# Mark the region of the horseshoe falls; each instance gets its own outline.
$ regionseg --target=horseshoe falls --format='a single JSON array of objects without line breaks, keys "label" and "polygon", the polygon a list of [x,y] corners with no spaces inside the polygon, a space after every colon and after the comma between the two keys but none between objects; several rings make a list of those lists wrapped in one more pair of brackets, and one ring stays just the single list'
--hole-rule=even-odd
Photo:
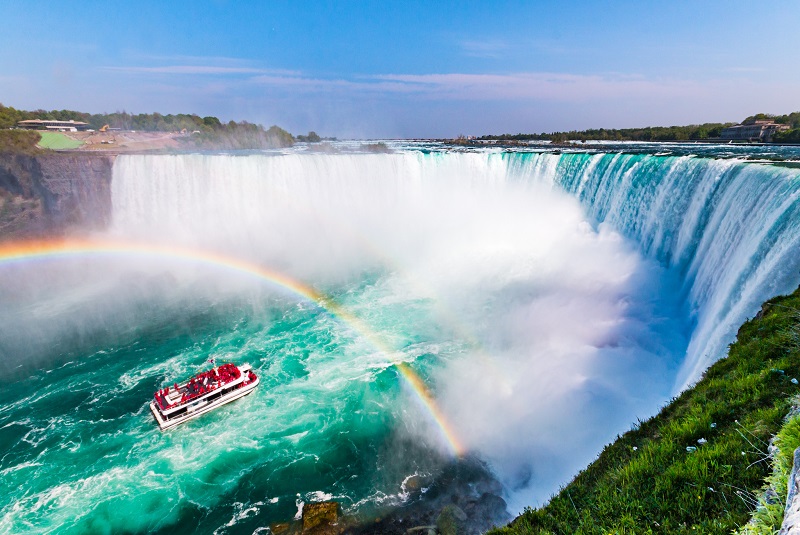
[{"label": "horseshoe falls", "polygon": [[[724,355],[738,328],[769,297],[794,290],[799,280],[800,209],[797,167],[789,168],[744,162],[740,160],[617,154],[574,154],[561,157],[553,172],[540,177],[552,176],[552,183],[580,200],[592,221],[608,225],[637,243],[642,253],[675,271],[681,279],[682,299],[689,308],[689,318],[692,323],[690,341],[676,384],[678,390],[696,381],[708,366]],[[526,163],[524,157],[513,165],[523,174],[527,168],[537,175],[538,157]]]},{"label": "horseshoe falls", "polygon": [[[0,262],[0,349],[3,401],[0,407],[0,532],[266,533],[269,525],[294,519],[306,503],[333,498],[350,518],[365,521],[398,514],[410,523],[447,503],[469,504],[470,519],[486,527],[550,496],[618,434],[651,415],[725,353],[738,328],[768,297],[793,290],[800,282],[800,168],[709,156],[606,152],[442,152],[411,148],[388,154],[252,154],[120,155],[114,163],[109,227],[78,238],[98,245]],[[209,358],[251,364],[263,381],[253,394],[168,432],[159,432],[147,406],[154,391],[204,368]]]}]

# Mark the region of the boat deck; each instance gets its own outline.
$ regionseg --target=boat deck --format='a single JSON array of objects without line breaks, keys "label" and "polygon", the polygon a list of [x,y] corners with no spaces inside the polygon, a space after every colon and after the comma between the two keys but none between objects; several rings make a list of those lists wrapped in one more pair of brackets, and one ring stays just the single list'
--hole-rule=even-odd
[{"label": "boat deck", "polygon": [[181,384],[174,383],[172,387],[167,387],[156,392],[150,407],[161,429],[170,428],[250,393],[259,384],[259,379],[248,364],[238,366],[229,363],[198,374]]}]

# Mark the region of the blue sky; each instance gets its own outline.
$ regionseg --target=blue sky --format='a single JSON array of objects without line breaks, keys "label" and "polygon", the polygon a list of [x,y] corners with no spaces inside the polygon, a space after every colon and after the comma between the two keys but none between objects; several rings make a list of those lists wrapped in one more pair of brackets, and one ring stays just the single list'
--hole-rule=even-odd
[{"label": "blue sky", "polygon": [[625,127],[739,120],[755,112],[784,113],[800,110],[800,1],[754,2],[535,2],[417,2],[320,2],[216,1],[64,2],[8,0],[0,5],[0,103],[24,109],[76,109],[92,112],[123,110],[134,112],[190,113],[279,125],[296,134],[314,130],[323,135],[346,137],[431,137],[510,132],[534,132],[601,127]]}]

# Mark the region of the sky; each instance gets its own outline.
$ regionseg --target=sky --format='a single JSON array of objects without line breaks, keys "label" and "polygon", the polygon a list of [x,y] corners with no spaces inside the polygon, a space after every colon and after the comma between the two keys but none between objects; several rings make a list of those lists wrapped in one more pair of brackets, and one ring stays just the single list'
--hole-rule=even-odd
[{"label": "sky", "polygon": [[800,111],[800,2],[690,1],[651,2],[429,1],[314,2],[249,0],[101,2],[66,2],[6,0],[0,6],[0,103],[22,109],[72,109],[90,112],[187,113],[280,126],[295,134],[314,132],[341,138],[410,138],[672,125],[736,121],[758,112],[779,114]]}]

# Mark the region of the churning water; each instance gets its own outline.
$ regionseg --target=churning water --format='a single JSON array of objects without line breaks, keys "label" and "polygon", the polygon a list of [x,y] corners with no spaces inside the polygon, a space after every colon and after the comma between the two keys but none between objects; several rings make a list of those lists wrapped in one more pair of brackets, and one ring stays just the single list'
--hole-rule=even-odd
[{"label": "churning water", "polygon": [[[450,153],[408,150],[389,155],[339,154],[120,156],[114,166],[111,228],[91,238],[102,245],[0,265],[0,351],[4,373],[0,406],[0,531],[253,533],[268,524],[293,518],[304,502],[336,498],[348,513],[370,515],[426,497],[407,488],[410,475],[430,484],[461,454],[485,462],[504,489],[510,513],[544,500],[618,433],[650,414],[723,354],[739,326],[769,296],[793,289],[800,281],[800,172],[793,168],[706,157],[610,153]],[[254,394],[170,432],[159,432],[146,406],[155,390],[197,371],[209,357],[252,364],[263,380]],[[415,377],[426,383],[435,401],[427,404]]]}]

